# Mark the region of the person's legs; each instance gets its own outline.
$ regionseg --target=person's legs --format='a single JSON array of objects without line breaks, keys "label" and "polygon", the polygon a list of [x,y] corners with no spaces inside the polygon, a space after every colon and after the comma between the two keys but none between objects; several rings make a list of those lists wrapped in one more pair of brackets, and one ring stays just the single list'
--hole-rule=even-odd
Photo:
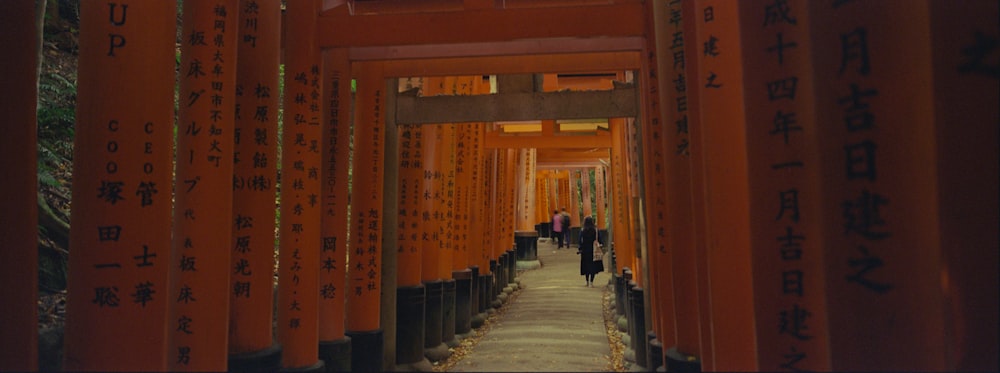
[{"label": "person's legs", "polygon": [[563,236],[562,232],[556,232],[557,240],[558,244],[558,248],[562,248],[563,246]]}]

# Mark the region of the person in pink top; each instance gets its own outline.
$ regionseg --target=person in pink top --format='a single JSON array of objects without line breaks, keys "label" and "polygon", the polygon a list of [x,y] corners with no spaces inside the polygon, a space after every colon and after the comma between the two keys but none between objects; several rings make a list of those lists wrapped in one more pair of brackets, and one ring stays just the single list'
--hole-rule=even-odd
[{"label": "person in pink top", "polygon": [[561,215],[558,210],[555,210],[551,219],[552,232],[552,236],[556,237],[558,243],[558,247],[560,250],[563,246],[563,220]]}]

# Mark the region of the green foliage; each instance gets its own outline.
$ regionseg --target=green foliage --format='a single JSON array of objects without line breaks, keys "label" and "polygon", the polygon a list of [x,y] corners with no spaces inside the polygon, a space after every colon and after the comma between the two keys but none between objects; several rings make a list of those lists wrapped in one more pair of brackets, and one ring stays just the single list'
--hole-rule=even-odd
[{"label": "green foliage", "polygon": [[77,89],[75,82],[71,82],[64,76],[54,73],[40,75],[39,84],[39,102],[37,115],[38,119],[39,133],[40,138],[53,138],[72,139],[75,120],[75,104]]}]

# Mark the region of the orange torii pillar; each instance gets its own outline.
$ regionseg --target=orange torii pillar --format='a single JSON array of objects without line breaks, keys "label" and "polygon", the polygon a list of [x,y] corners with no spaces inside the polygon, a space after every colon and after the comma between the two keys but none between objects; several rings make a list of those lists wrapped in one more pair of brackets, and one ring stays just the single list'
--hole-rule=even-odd
[{"label": "orange torii pillar", "polygon": [[383,201],[382,189],[383,179],[384,136],[385,126],[383,120],[384,86],[381,62],[361,62],[357,76],[357,85],[354,133],[354,149],[352,179],[352,190],[362,192],[352,195],[352,237],[349,254],[346,335],[351,338],[352,348],[351,371],[379,371],[383,369],[383,332],[380,325],[381,300],[380,295],[381,248]]},{"label": "orange torii pillar", "polygon": [[496,263],[494,272],[495,292],[495,304],[497,308],[508,299],[504,291],[507,286],[509,274],[509,259],[515,256],[514,244],[514,231],[516,226],[517,212],[516,214],[517,201],[516,184],[518,180],[516,176],[516,171],[518,163],[518,149],[506,149],[503,166],[502,191],[501,195],[503,199],[502,212],[501,234],[493,257]]},{"label": "orange torii pillar", "polygon": [[[473,269],[476,283],[474,286],[477,293],[474,300],[475,306],[472,312],[472,328],[478,328],[483,325],[488,315],[487,310],[488,306],[486,292],[489,269],[488,264],[488,255],[491,249],[489,245],[492,240],[493,223],[491,211],[493,206],[492,199],[493,186],[492,182],[493,178],[490,160],[496,149],[483,148],[478,159],[480,164],[479,171],[478,194],[480,202],[479,222],[478,227],[481,239],[477,250],[477,254],[473,261],[475,265]],[[486,124],[480,131],[480,135],[486,135]]]},{"label": "orange torii pillar", "polygon": [[280,238],[277,307],[277,336],[283,348],[281,365],[287,369],[317,371],[325,368],[324,361],[318,358],[319,333],[319,282],[321,239],[321,182],[323,122],[322,117],[322,77],[320,73],[321,57],[315,41],[315,25],[319,8],[318,0],[289,3],[287,10],[285,34],[284,124],[282,144],[282,176],[279,234]]},{"label": "orange torii pillar", "polygon": [[[681,3],[681,15],[677,16],[672,8],[670,18],[681,17],[682,46],[676,46],[671,41],[671,51],[677,68],[684,68],[683,80],[679,74],[673,83],[675,92],[679,85],[683,85],[686,95],[677,97],[673,103],[677,112],[686,113],[674,123],[682,126],[686,123],[689,140],[686,149],[682,139],[678,146],[677,151],[688,150],[691,181],[690,188],[691,218],[693,234],[691,245],[694,251],[695,277],[697,288],[698,333],[696,342],[692,340],[685,342],[681,335],[685,326],[678,321],[678,343],[693,346],[697,342],[698,350],[682,350],[680,344],[675,354],[666,353],[668,369],[698,369],[706,371],[714,370],[713,337],[711,326],[711,301],[710,296],[707,246],[708,242],[708,234],[706,194],[706,172],[704,130],[701,120],[700,92],[705,88],[697,82],[700,66],[694,58],[701,52],[703,45],[699,45],[696,31],[699,18],[704,16],[697,11],[697,5],[694,0],[688,0]],[[686,259],[677,258],[676,263]]]},{"label": "orange torii pillar", "polygon": [[[821,240],[829,245],[824,248],[830,363],[830,370],[996,370],[997,283],[997,168],[983,165],[997,162],[997,77],[998,5],[994,2],[925,2],[839,2],[832,4],[806,3],[812,32],[816,92],[815,108],[822,155],[823,212],[827,225]],[[904,22],[886,22],[889,16]]]},{"label": "orange torii pillar", "polygon": [[[235,135],[236,72],[239,1],[235,0],[188,2],[183,7],[178,122],[177,137],[176,188],[173,242],[173,257],[180,266],[172,268],[170,292],[172,304],[167,326],[170,333],[168,353],[170,370],[179,371],[227,370],[230,285],[230,274],[248,273],[249,267],[234,268],[231,258],[234,226],[249,228],[254,222],[238,216],[235,222],[232,211],[234,182],[233,174]],[[183,264],[182,259],[195,261],[194,269]]]},{"label": "orange torii pillar", "polygon": [[533,231],[535,223],[533,216],[536,210],[535,189],[535,166],[537,159],[537,149],[531,148],[518,149],[518,162],[516,168],[516,179],[518,182],[516,186],[516,220],[515,231]]},{"label": "orange torii pillar", "polygon": [[580,210],[580,190],[579,183],[580,179],[578,176],[580,170],[572,169],[568,171],[569,187],[569,199],[567,207],[567,212],[570,216],[570,224],[571,230],[570,241],[578,245],[579,231],[581,227]]},{"label": "orange torii pillar", "polygon": [[[659,39],[648,37],[642,72],[637,76],[641,90],[640,101],[647,114],[639,118],[641,124],[643,192],[647,262],[649,282],[643,294],[648,301],[650,325],[645,326],[649,330],[645,353],[647,369],[654,370],[663,365],[663,347],[675,345],[674,292],[671,278],[674,247],[669,245],[667,232],[674,219],[668,214],[666,186],[667,182],[665,163],[669,148],[664,147],[664,139],[673,129],[667,122],[662,109],[670,105],[661,100],[660,92],[669,88],[659,82],[660,76],[668,71],[660,71]],[[647,2],[646,28],[650,34],[655,34],[655,9],[664,7],[666,2]]]},{"label": "orange torii pillar", "polygon": [[0,272],[0,283],[5,284],[0,291],[0,299],[5,299],[0,308],[0,320],[5,320],[5,332],[0,337],[0,371],[33,371],[38,369],[38,327],[37,310],[38,288],[38,235],[37,156],[37,102],[39,50],[41,33],[34,23],[38,19],[34,2],[21,1],[8,4],[8,8],[0,18],[0,48],[10,53],[0,63],[4,73],[0,83],[3,89],[0,93],[0,116],[10,123],[5,129],[5,135],[0,138],[0,173],[9,180],[0,187],[4,197],[0,203],[0,241],[5,244],[0,250],[0,261],[4,267]]},{"label": "orange torii pillar", "polygon": [[[455,281],[454,333],[457,338],[466,338],[471,330],[471,310],[470,306],[471,288],[472,283],[469,254],[469,249],[471,224],[470,207],[473,170],[471,162],[475,124],[458,124],[456,128],[456,141],[454,157],[455,179],[452,226],[453,256],[451,272],[452,277]],[[473,80],[469,78],[461,78],[470,86],[468,92],[472,92],[471,87]]]},{"label": "orange torii pillar", "polygon": [[935,100],[943,109],[935,112],[935,130],[937,142],[939,192],[939,216],[948,218],[939,222],[940,242],[949,246],[941,248],[943,265],[947,275],[941,285],[944,299],[953,319],[946,318],[945,329],[955,332],[946,334],[948,356],[945,370],[968,371],[998,371],[998,321],[997,282],[990,282],[998,277],[998,253],[995,249],[1000,243],[996,227],[1000,225],[998,193],[1000,181],[997,168],[982,169],[981,165],[996,165],[1000,159],[997,124],[1000,118],[997,84],[998,74],[996,58],[991,66],[982,59],[981,51],[991,49],[996,56],[996,40],[1000,39],[997,18],[1000,11],[996,2],[965,1],[958,4],[943,2],[929,2],[931,18],[931,41],[953,47],[932,49]]},{"label": "orange torii pillar", "polygon": [[[733,44],[717,57],[742,58],[742,70],[754,73],[741,76],[736,69],[729,81],[739,86],[742,79],[745,119],[733,121],[721,136],[731,136],[732,124],[745,123],[746,143],[745,154],[735,155],[741,160],[725,161],[745,163],[750,179],[739,183],[749,190],[749,215],[738,218],[749,221],[750,244],[756,329],[753,333],[758,370],[830,370],[827,334],[824,257],[821,237],[823,230],[819,206],[822,201],[818,146],[827,139],[817,135],[814,107],[813,73],[809,32],[811,25],[805,0],[792,0],[778,5],[763,3],[740,3],[738,19],[722,18],[723,12],[713,23],[736,25],[741,45]],[[703,93],[712,94],[715,88],[705,87]],[[715,33],[715,37],[722,43],[723,33]],[[733,41],[736,34],[725,34]],[[717,354],[717,362],[726,358]],[[724,334],[717,334],[722,339],[729,337]],[[727,106],[705,109],[717,110]]]},{"label": "orange torii pillar", "polygon": [[593,192],[593,188],[591,182],[591,173],[593,169],[589,168],[585,168],[581,170],[581,183],[582,187],[581,191],[582,195],[582,213],[584,217],[589,217],[594,218],[593,198],[592,200]]},{"label": "orange torii pillar", "polygon": [[277,178],[277,164],[279,89],[280,31],[281,5],[279,0],[256,1],[254,6],[248,6],[248,0],[242,0],[238,9],[237,67],[234,150],[242,162],[234,163],[232,246],[231,250],[233,271],[230,278],[229,355],[228,368],[233,371],[246,371],[252,369],[272,372],[280,367],[281,346],[273,343],[272,337],[275,222],[275,193]]},{"label": "orange torii pillar", "polygon": [[323,360],[328,370],[346,371],[351,369],[351,339],[345,335],[345,300],[348,289],[346,281],[348,243],[347,239],[349,219],[347,202],[349,193],[348,180],[350,167],[351,97],[351,66],[346,49],[330,49],[323,51],[323,105],[325,126],[322,130],[321,191],[321,224],[320,231],[321,242],[319,260],[319,358]]},{"label": "orange torii pillar", "polygon": [[698,84],[700,88],[700,104],[705,163],[705,184],[708,237],[707,245],[708,275],[711,280],[709,295],[712,308],[709,315],[713,336],[713,359],[710,366],[716,370],[757,370],[758,364],[755,336],[756,311],[754,307],[749,192],[747,163],[746,126],[743,72],[741,65],[738,4],[722,0],[697,0],[691,20],[697,24],[697,44],[704,47],[688,63],[698,63],[698,76],[690,79],[691,84]]},{"label": "orange torii pillar", "polygon": [[[167,354],[167,331],[177,326],[167,319],[168,309],[175,299],[169,296],[168,270],[180,261],[170,260],[172,159],[176,24],[176,4],[172,2],[141,2],[126,6],[88,2],[81,5],[81,24],[86,25],[80,35],[80,44],[76,139],[74,145],[73,182],[70,245],[68,289],[63,370],[129,370],[158,371],[167,369],[167,359],[176,359],[175,353]],[[228,273],[228,262],[218,271]],[[228,224],[218,230],[228,231]]]},{"label": "orange torii pillar", "polygon": [[633,254],[631,235],[627,222],[628,187],[626,177],[626,163],[624,137],[626,122],[624,118],[610,118],[609,123],[612,138],[611,161],[611,193],[613,197],[611,201],[611,235],[614,261],[613,265],[615,280],[616,308],[623,310],[623,316],[627,323],[627,332],[630,343],[626,350],[626,354],[634,358],[635,336],[633,332],[634,320],[631,304],[628,297],[630,280],[634,284]]},{"label": "orange torii pillar", "polygon": [[[515,246],[514,265],[507,268],[509,272],[519,266],[527,266],[529,262],[533,264],[537,259],[537,246],[539,226],[537,216],[539,211],[537,207],[537,181],[536,177],[537,149],[519,149],[519,161],[517,165],[517,224],[514,233]],[[508,276],[509,283],[514,281],[513,276]],[[514,291],[511,286],[510,291]]]},{"label": "orange torii pillar", "polygon": [[539,237],[549,237],[548,230],[552,212],[551,203],[548,196],[550,171],[547,170],[537,171],[535,178],[536,182],[535,186],[536,200],[536,219],[541,226],[539,233]]},{"label": "orange torii pillar", "polygon": [[421,370],[430,369],[430,362],[424,356],[425,326],[425,286],[421,283],[423,246],[421,213],[423,201],[424,163],[423,155],[428,148],[424,144],[425,129],[431,129],[431,126],[411,125],[400,125],[399,130],[399,204],[398,243],[397,294],[396,364],[399,370]]},{"label": "orange torii pillar", "polygon": [[[452,275],[455,243],[454,245],[453,223],[454,215],[455,150],[456,124],[450,124],[442,125],[444,137],[435,150],[441,152],[439,159],[441,163],[442,175],[440,192],[441,198],[437,199],[438,235],[441,251],[438,277],[443,280],[442,287],[442,341],[448,347],[455,347],[459,345],[454,333],[455,319],[455,299],[456,283]],[[448,78],[449,87],[454,85],[454,78]]]},{"label": "orange torii pillar", "polygon": [[[421,279],[425,287],[424,354],[430,361],[438,361],[446,359],[450,354],[442,339],[443,329],[443,301],[444,279],[450,278],[450,265],[447,269],[449,273],[448,277],[442,277],[442,257],[444,253],[444,244],[441,213],[444,188],[444,167],[446,163],[442,158],[448,157],[448,151],[441,149],[447,146],[445,124],[429,124],[424,126],[423,177],[421,192],[422,201],[421,212],[421,239],[423,246]],[[431,96],[445,93],[445,77],[426,78],[422,95]]]},{"label": "orange torii pillar", "polygon": [[[595,179],[594,186],[595,195],[594,198],[597,210],[595,214],[597,227],[599,231],[604,231],[604,236],[607,236],[608,224],[608,220],[607,215],[608,211],[607,184],[607,167],[603,166],[594,168]],[[607,243],[611,241],[603,241]]]},{"label": "orange torii pillar", "polygon": [[496,255],[502,235],[502,211],[503,206],[502,195],[502,161],[506,153],[506,149],[495,149],[487,160],[490,168],[491,178],[488,188],[490,203],[490,209],[488,213],[490,217],[490,236],[486,243],[486,251],[483,256],[488,275],[487,291],[484,296],[486,311],[489,315],[495,312],[493,308],[499,304],[495,303],[496,290],[495,286],[496,279],[499,275],[496,270]]},{"label": "orange torii pillar", "polygon": [[[482,124],[473,124],[459,125],[459,135],[457,139],[455,164],[456,172],[455,216],[456,226],[456,249],[452,275],[456,282],[456,306],[455,333],[462,339],[469,337],[472,332],[472,315],[478,311],[474,308],[476,294],[473,268],[477,263],[474,256],[477,252],[479,232],[476,228],[479,199],[476,194],[479,168],[478,160],[482,145],[479,134]],[[474,92],[475,80],[467,80],[473,88],[468,92]]]},{"label": "orange torii pillar", "polygon": [[[661,326],[658,331],[664,350],[663,355],[664,365],[668,371],[699,370],[697,359],[699,352],[698,284],[695,258],[691,182],[689,125],[691,117],[687,104],[688,97],[697,87],[687,84],[685,49],[685,42],[690,40],[692,36],[685,33],[683,19],[682,4],[660,0],[654,3],[653,14],[654,30],[656,34],[655,52],[658,108],[662,124],[661,141],[663,162],[665,206],[663,212],[666,216],[664,244],[670,253],[669,263],[657,264],[655,268],[659,287],[670,287],[673,299],[673,310],[660,313]],[[673,324],[667,328],[663,323]]]}]

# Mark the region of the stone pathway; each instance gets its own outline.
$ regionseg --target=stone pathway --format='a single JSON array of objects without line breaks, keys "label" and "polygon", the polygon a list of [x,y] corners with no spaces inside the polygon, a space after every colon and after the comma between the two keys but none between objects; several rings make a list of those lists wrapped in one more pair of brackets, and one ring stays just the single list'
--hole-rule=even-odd
[{"label": "stone pathway", "polygon": [[541,268],[522,272],[519,277],[523,288],[504,314],[476,346],[460,361],[453,366],[450,372],[597,372],[610,370],[609,357],[611,353],[602,313],[602,293],[611,275],[603,271],[596,276],[594,287],[585,287],[585,280],[579,273],[580,260],[575,248],[556,250],[556,244],[539,241],[538,252]]}]

